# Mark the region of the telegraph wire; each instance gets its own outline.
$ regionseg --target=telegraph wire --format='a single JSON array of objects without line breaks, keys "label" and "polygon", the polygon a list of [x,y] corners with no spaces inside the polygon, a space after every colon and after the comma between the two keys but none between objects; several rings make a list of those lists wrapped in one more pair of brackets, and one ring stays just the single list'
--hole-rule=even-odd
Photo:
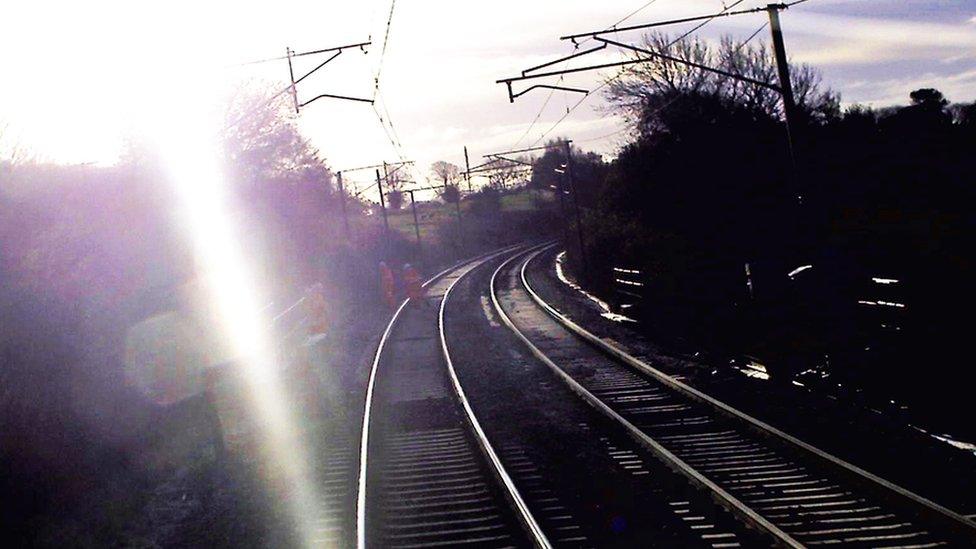
[{"label": "telegraph wire", "polygon": [[384,36],[383,45],[381,51],[380,60],[378,64],[377,71],[374,80],[374,88],[373,99],[375,100],[379,92],[380,82],[380,78],[387,49],[396,0],[391,0],[390,10],[387,20]]},{"label": "telegraph wire", "polygon": [[[618,74],[608,79],[582,97],[546,131],[533,143],[533,146],[539,143],[567,118],[574,111],[584,102],[598,91],[625,75],[627,71],[622,69]],[[692,33],[700,29],[712,21],[717,17],[732,9],[743,2],[745,0],[738,0],[729,5],[723,7],[722,11],[703,21],[670,42],[666,48],[669,48]]]},{"label": "telegraph wire", "polygon": [[740,50],[753,39],[770,24],[766,21],[744,41],[738,46],[736,52]]},{"label": "telegraph wire", "polygon": [[[403,146],[384,98],[381,94],[381,77],[390,35],[396,0],[391,0],[390,8],[387,19],[380,59],[374,80],[373,101],[373,111],[394,151],[402,162],[406,159]],[[428,178],[414,166],[415,176],[419,173],[425,181],[429,182]],[[376,102],[378,102],[382,112],[377,107]]]},{"label": "telegraph wire", "polygon": [[[544,112],[546,107],[551,100],[556,90],[551,88],[548,95],[534,118],[520,138],[515,143],[511,148],[517,147],[529,134]],[[618,25],[624,22],[654,4],[657,0],[649,0],[649,1],[608,27],[607,30],[612,30]],[[575,45],[574,49],[578,49],[580,45],[592,39],[588,38]],[[558,82],[563,82],[564,77],[560,76]],[[564,68],[568,63],[568,59],[564,64]]]}]

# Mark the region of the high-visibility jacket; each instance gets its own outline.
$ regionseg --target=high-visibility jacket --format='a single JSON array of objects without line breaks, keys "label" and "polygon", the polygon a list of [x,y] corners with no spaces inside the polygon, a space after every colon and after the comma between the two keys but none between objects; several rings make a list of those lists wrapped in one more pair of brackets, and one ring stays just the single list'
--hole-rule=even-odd
[{"label": "high-visibility jacket", "polygon": [[412,299],[422,299],[424,294],[422,282],[420,274],[414,268],[410,267],[405,270],[403,274],[404,283],[408,297]]},{"label": "high-visibility jacket", "polygon": [[392,271],[386,264],[380,264],[380,283],[382,296],[389,306],[393,307],[395,305],[396,295],[396,289],[394,276]]}]

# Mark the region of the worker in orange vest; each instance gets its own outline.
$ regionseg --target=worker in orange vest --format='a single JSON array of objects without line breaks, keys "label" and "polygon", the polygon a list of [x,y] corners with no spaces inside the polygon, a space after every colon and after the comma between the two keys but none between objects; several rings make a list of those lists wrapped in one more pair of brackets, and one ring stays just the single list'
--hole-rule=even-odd
[{"label": "worker in orange vest", "polygon": [[409,264],[405,264],[403,268],[403,279],[405,288],[407,295],[411,302],[417,305],[427,305],[425,298],[425,293],[419,272]]},{"label": "worker in orange vest", "polygon": [[380,287],[383,300],[392,311],[396,306],[396,290],[394,276],[392,270],[388,267],[386,263],[381,261],[379,265],[380,277]]}]

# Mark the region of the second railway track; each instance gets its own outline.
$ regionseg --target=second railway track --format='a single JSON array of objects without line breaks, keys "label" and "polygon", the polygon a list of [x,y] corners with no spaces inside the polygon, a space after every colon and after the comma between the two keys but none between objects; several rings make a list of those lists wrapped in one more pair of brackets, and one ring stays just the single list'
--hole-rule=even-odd
[{"label": "second railway track", "polygon": [[976,541],[976,525],[966,518],[840,460],[744,414],[693,389],[595,337],[548,305],[532,288],[526,276],[526,266],[539,254],[535,251],[516,263],[513,258],[493,282],[493,298],[500,315],[529,349],[587,402],[627,429],[633,437],[671,467],[701,487],[746,522],[771,536],[778,544],[797,547],[825,545],[902,548],[972,546]]},{"label": "second railway track", "polygon": [[825,545],[902,548],[972,546],[976,530],[970,520],[820,451],[699,392],[607,344],[556,311],[532,290],[525,269],[542,249],[521,247],[504,249],[450,268],[428,282],[427,303],[401,305],[381,338],[370,375],[361,449],[357,507],[357,547],[479,546],[488,547],[645,545],[735,547],[773,544],[797,547]]}]

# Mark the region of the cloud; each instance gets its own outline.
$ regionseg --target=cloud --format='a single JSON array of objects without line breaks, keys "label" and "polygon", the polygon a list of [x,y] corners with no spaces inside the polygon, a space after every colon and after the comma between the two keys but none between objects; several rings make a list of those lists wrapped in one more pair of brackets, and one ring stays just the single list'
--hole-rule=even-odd
[{"label": "cloud", "polygon": [[976,85],[976,69],[969,69],[950,74],[938,74],[929,72],[915,76],[896,77],[883,80],[865,80],[848,84],[846,88],[847,94],[845,103],[854,102],[879,106],[905,104],[908,99],[908,93],[913,90],[921,88],[938,88],[950,101],[959,102],[964,102],[972,98],[971,91]]},{"label": "cloud", "polygon": [[786,33],[792,30],[801,36],[787,40],[800,45],[791,49],[799,60],[819,65],[864,63],[900,60],[942,58],[971,54],[976,47],[976,35],[970,29],[958,24],[907,21],[883,18],[818,14],[806,14],[791,21]]}]

